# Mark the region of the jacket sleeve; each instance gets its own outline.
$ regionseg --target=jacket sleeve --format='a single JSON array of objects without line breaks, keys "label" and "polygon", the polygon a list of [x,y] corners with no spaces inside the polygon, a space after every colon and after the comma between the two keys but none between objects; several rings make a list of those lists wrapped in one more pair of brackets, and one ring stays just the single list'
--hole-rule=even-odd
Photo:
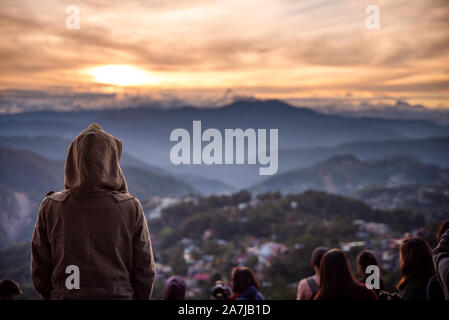
[{"label": "jacket sleeve", "polygon": [[155,267],[150,236],[146,219],[142,208],[139,202],[137,202],[137,217],[133,241],[133,262],[132,277],[131,281],[135,292],[135,299],[142,300],[147,300],[151,298],[155,276]]},{"label": "jacket sleeve", "polygon": [[433,250],[433,254],[434,262],[438,277],[443,288],[446,300],[449,300],[449,287],[448,289],[449,283],[449,230],[447,230],[442,236],[439,243],[435,249]]},{"label": "jacket sleeve", "polygon": [[52,290],[51,277],[53,270],[51,250],[47,236],[46,215],[46,207],[49,200],[45,197],[40,207],[31,242],[31,275],[33,284],[36,290],[41,296],[42,299],[49,299]]}]

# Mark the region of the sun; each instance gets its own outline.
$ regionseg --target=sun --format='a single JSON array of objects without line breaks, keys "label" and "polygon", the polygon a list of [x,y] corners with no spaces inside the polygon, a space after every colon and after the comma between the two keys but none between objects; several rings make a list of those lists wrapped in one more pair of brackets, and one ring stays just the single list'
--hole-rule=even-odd
[{"label": "sun", "polygon": [[143,70],[132,66],[124,65],[105,65],[103,66],[95,67],[86,71],[90,76],[94,78],[95,82],[114,85],[119,86],[137,86],[154,85],[159,83],[158,79],[149,73]]}]

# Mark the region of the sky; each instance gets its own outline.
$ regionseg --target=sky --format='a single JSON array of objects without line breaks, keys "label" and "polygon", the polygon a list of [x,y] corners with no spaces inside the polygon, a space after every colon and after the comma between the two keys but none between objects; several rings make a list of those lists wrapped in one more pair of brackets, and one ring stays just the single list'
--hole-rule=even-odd
[{"label": "sky", "polygon": [[[428,108],[449,109],[449,2],[445,0],[377,0],[270,0],[153,0],[67,1],[45,0],[36,1],[0,0],[0,90],[4,93],[12,92],[20,98],[20,92],[42,92],[59,95],[74,94],[113,94],[117,95],[179,98],[224,97],[230,95],[285,99],[291,101],[330,100],[379,102],[400,100],[408,104]],[[367,5],[375,5],[379,7],[380,29],[369,30],[365,25]],[[66,19],[70,16],[65,12],[67,5],[76,5],[80,10],[79,30],[66,28]]]}]

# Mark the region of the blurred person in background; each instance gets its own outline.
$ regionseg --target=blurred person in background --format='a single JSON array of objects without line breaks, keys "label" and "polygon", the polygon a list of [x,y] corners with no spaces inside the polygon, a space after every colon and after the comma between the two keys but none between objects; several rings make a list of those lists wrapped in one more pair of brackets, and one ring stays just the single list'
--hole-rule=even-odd
[{"label": "blurred person in background", "polygon": [[255,275],[251,269],[247,267],[237,266],[232,271],[232,289],[234,293],[231,299],[240,300],[264,300],[263,295],[259,291],[260,286],[258,281]]},{"label": "blurred person in background", "polygon": [[0,300],[15,300],[18,295],[22,294],[22,291],[19,284],[16,281],[8,279],[4,279],[0,281]]},{"label": "blurred person in background", "polygon": [[435,275],[435,269],[433,264],[431,248],[425,240],[418,238],[407,238],[402,243],[400,247],[400,268],[401,278],[397,286],[400,298],[404,300],[426,300],[426,293],[429,280]]},{"label": "blurred person in background", "polygon": [[350,268],[349,262],[344,252],[340,249],[332,249],[323,256],[320,267],[320,285],[319,290],[314,300],[362,300],[366,301],[371,300],[378,300],[377,296],[374,290],[369,289],[363,284],[358,281],[354,278]]},{"label": "blurred person in background", "polygon": [[440,226],[440,228],[437,234],[437,247],[433,251],[433,257],[434,263],[436,270],[437,276],[446,300],[449,300],[449,220],[445,220]]},{"label": "blurred person in background", "polygon": [[[357,270],[359,274],[360,278],[359,279],[360,282],[366,284],[367,279],[370,274],[366,272],[368,266],[372,265],[377,266],[380,270],[380,264],[374,252],[370,250],[362,250],[357,257]],[[382,277],[380,277],[379,280],[379,288],[374,288],[374,290],[379,297],[379,295],[380,291],[385,290],[385,286]]]},{"label": "blurred person in background", "polygon": [[183,278],[179,276],[176,275],[171,277],[166,281],[164,288],[163,299],[166,300],[185,300],[186,294],[186,284]]},{"label": "blurred person in background", "polygon": [[211,299],[214,300],[229,300],[231,297],[231,290],[225,285],[223,281],[219,280],[217,280],[214,285],[213,289],[212,290]]},{"label": "blurred person in background", "polygon": [[309,277],[301,280],[298,285],[297,292],[297,300],[313,300],[317,293],[319,289],[320,281],[320,264],[321,260],[324,255],[329,249],[324,247],[318,247],[313,250],[312,255],[311,264],[315,272],[315,275]]}]

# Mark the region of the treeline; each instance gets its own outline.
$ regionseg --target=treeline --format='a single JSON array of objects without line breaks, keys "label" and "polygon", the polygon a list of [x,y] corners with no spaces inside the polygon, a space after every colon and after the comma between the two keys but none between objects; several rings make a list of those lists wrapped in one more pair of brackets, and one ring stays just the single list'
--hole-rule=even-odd
[{"label": "treeline", "polygon": [[[313,236],[320,235],[330,238],[337,237],[339,241],[352,240],[356,228],[352,222],[358,219],[386,224],[393,230],[401,233],[422,227],[426,224],[426,215],[408,209],[376,210],[360,201],[316,191],[308,191],[298,195],[283,196],[279,193],[269,193],[256,196],[253,204],[251,194],[245,190],[228,196],[214,196],[198,198],[198,203],[186,202],[164,209],[160,218],[151,221],[151,230],[162,236],[161,243],[162,247],[168,247],[185,237],[192,238],[200,238],[206,229],[211,229],[216,239],[230,240],[236,235],[249,234],[256,237],[264,238],[274,236],[281,242],[295,242],[294,238],[305,234]],[[177,229],[172,234],[168,228]]]}]

